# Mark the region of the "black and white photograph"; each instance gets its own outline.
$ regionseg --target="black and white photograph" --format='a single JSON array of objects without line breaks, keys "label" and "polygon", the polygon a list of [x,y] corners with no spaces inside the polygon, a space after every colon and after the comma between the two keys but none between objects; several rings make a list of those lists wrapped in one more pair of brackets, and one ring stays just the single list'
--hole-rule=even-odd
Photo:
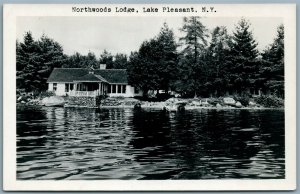
[{"label": "black and white photograph", "polygon": [[[203,190],[206,186],[196,187],[203,181],[215,181],[241,183],[239,187],[223,187],[229,190],[242,187],[245,180],[245,189],[256,190],[255,184],[248,185],[249,181],[266,181],[265,186],[272,190],[271,181],[276,185],[291,180],[284,189],[293,189],[295,183],[293,171],[296,127],[295,118],[295,74],[294,37],[293,21],[285,19],[293,16],[275,12],[271,14],[249,14],[256,6],[239,5],[246,12],[227,13],[228,6],[183,5],[169,5],[63,5],[66,15],[59,13],[53,16],[53,7],[41,6],[49,12],[26,15],[22,12],[13,18],[15,23],[7,49],[14,52],[7,70],[12,76],[10,86],[3,87],[15,95],[8,97],[14,107],[14,121],[6,128],[7,140],[16,147],[4,147],[4,153],[15,159],[12,164],[13,180],[23,185],[19,189],[26,190],[25,181],[40,183],[44,181],[55,183],[73,184],[76,189],[74,180],[85,182],[122,181],[122,185],[111,186],[111,190],[135,190],[134,185],[129,188],[123,185],[135,181],[149,181],[149,186],[140,190],[151,190],[151,182],[155,182],[154,190],[172,190],[180,188],[181,181],[193,183],[192,190]],[[180,186],[163,188],[159,181],[175,181]],[[282,7],[283,12],[293,13],[295,6]],[[256,5],[267,13],[273,6]],[[211,182],[206,189],[223,189],[220,185],[214,187]],[[87,186],[77,190],[90,190]],[[28,190],[40,187],[28,186]],[[100,186],[91,190],[103,190]],[[46,183],[41,190],[47,189]],[[274,5],[274,11],[280,8]],[[58,188],[64,190],[62,184]]]}]

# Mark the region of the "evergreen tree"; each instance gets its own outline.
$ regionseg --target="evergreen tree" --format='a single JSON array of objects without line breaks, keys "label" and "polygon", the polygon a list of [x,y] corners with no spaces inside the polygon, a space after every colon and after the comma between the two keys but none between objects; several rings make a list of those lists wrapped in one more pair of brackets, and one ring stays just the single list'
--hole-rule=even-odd
[{"label": "evergreen tree", "polygon": [[[208,78],[206,62],[204,61],[206,53],[207,39],[208,36],[206,27],[201,23],[200,18],[194,16],[188,18],[184,16],[184,22],[183,26],[180,30],[186,35],[179,40],[183,43],[183,48],[180,59],[178,72],[180,72],[181,77],[175,82],[176,87],[176,91],[188,96],[197,95],[197,92],[202,93],[204,82],[205,84]],[[184,86],[181,89],[180,86]]]},{"label": "evergreen tree", "polygon": [[110,53],[106,50],[104,50],[102,54],[100,56],[100,64],[106,64],[106,68],[108,69],[112,69],[113,67],[113,57],[111,53]]},{"label": "evergreen tree", "polygon": [[263,65],[261,68],[261,76],[265,92],[269,92],[278,96],[283,97],[284,97],[284,27],[285,26],[281,25],[277,28],[277,36],[274,40],[274,41],[262,54],[263,61]]},{"label": "evergreen tree", "polygon": [[46,90],[47,88],[47,84],[46,82],[47,80],[54,68],[60,68],[66,62],[67,58],[63,53],[63,50],[61,45],[53,40],[44,35],[43,35],[39,41],[38,42],[40,50],[40,55],[41,65],[37,67],[38,69],[38,79],[40,82],[40,90]]},{"label": "evergreen tree", "polygon": [[84,68],[85,59],[86,58],[79,53],[77,51],[76,53],[72,55],[67,57],[67,61],[66,62],[62,67],[67,68]]},{"label": "evergreen tree", "polygon": [[160,83],[158,88],[163,89],[167,92],[172,85],[176,79],[176,73],[178,60],[177,45],[176,41],[175,40],[174,32],[170,29],[166,23],[164,23],[157,38],[157,42],[159,43],[157,50],[158,49],[157,55],[158,54],[159,55],[158,62],[158,70],[157,72],[160,78]]},{"label": "evergreen tree", "polygon": [[252,33],[249,28],[250,28],[250,24],[245,19],[241,19],[236,27],[232,40],[232,44],[230,44],[231,50],[229,54],[227,55],[227,59],[228,63],[226,65],[230,72],[229,79],[232,91],[241,94],[246,93],[257,86],[257,82],[259,75],[259,66],[260,64],[258,59],[257,61],[258,52],[256,48],[257,44],[253,37]]},{"label": "evergreen tree", "polygon": [[24,36],[24,43],[20,42],[21,43],[17,43],[16,54],[17,54],[16,58],[17,80],[17,85],[18,89],[26,89],[24,90],[28,92],[31,91],[38,90],[40,85],[40,77],[38,74],[39,67],[42,65],[40,55],[41,50],[39,46],[38,42],[34,41],[33,37],[31,32],[26,32]]},{"label": "evergreen tree", "polygon": [[115,58],[113,62],[113,68],[116,69],[126,69],[128,61],[127,59],[127,55],[125,54],[117,53],[115,56]]},{"label": "evergreen tree", "polygon": [[89,51],[87,55],[88,56],[84,56],[83,59],[82,67],[84,68],[88,68],[92,67],[96,69],[96,67],[97,69],[99,65],[98,65],[99,63],[97,59],[96,58],[95,54],[93,52]]},{"label": "evergreen tree", "polygon": [[54,67],[61,67],[65,60],[66,59],[63,53],[62,47],[56,42],[46,36],[42,36],[40,40],[36,41],[33,38],[31,32],[26,32],[24,36],[24,42],[17,42],[16,53],[17,80],[17,89],[25,89],[27,92],[32,91],[41,91],[47,89],[47,85],[46,81],[52,71]]},{"label": "evergreen tree", "polygon": [[208,56],[207,60],[208,66],[207,64],[208,70],[210,87],[210,93],[212,93],[215,95],[224,95],[225,90],[228,86],[229,81],[228,78],[228,74],[230,73],[226,67],[226,57],[230,51],[230,47],[229,46],[231,42],[231,37],[228,35],[226,27],[222,26],[221,27],[217,26],[218,27],[214,28],[212,32],[210,45],[208,48]]}]

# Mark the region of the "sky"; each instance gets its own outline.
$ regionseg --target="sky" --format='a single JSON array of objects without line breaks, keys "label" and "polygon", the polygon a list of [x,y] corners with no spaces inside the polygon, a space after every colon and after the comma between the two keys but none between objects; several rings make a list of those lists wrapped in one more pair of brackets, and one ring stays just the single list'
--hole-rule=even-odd
[{"label": "sky", "polygon": [[[150,39],[158,34],[165,21],[172,30],[174,31],[176,39],[183,36],[179,29],[183,26],[183,17],[56,17],[52,17],[18,17],[17,22],[17,40],[23,43],[24,32],[31,31],[35,40],[39,39],[43,34],[53,39],[62,45],[65,54],[71,55],[77,52],[86,55],[89,51],[94,52],[98,59],[103,50],[105,49],[113,54],[122,53],[129,55],[131,51],[137,51],[142,42]],[[276,30],[279,25],[283,23],[282,18],[246,18],[251,24],[251,30],[258,44],[258,50],[262,52],[268,45],[272,43],[277,34]],[[226,26],[229,34],[235,30],[235,26],[241,18],[219,17],[221,18],[201,18],[201,21],[210,32],[217,26]]]}]

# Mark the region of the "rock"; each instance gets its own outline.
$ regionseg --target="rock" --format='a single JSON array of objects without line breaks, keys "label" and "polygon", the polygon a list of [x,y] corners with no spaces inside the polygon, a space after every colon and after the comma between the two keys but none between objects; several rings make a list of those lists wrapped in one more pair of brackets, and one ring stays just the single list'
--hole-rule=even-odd
[{"label": "rock", "polygon": [[253,107],[257,105],[255,102],[250,101],[249,104],[250,107]]},{"label": "rock", "polygon": [[208,101],[209,100],[205,99],[202,101],[201,99],[201,105],[205,106],[209,105]]},{"label": "rock", "polygon": [[217,108],[222,108],[222,104],[221,106],[218,102],[216,105]]},{"label": "rock", "polygon": [[201,101],[192,101],[192,105],[196,106],[200,106],[201,105]]},{"label": "rock", "polygon": [[227,97],[225,98],[223,98],[224,104],[229,105],[235,105],[236,103],[236,102],[233,98]]},{"label": "rock", "polygon": [[238,100],[235,105],[236,107],[241,108],[242,106],[242,105]]},{"label": "rock", "polygon": [[17,101],[20,102],[22,100],[22,96],[18,97]]},{"label": "rock", "polygon": [[47,97],[42,100],[42,104],[46,106],[63,106],[65,102],[63,97],[57,96],[50,96],[52,97]]}]

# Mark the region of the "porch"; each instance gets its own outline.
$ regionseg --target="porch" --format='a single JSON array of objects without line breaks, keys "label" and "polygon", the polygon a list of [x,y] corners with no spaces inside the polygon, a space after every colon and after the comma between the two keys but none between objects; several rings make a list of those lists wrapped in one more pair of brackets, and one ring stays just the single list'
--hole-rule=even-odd
[{"label": "porch", "polygon": [[70,96],[85,97],[94,97],[102,95],[106,95],[107,93],[108,84],[104,82],[79,82],[74,84],[74,89],[69,91],[67,94]]}]

